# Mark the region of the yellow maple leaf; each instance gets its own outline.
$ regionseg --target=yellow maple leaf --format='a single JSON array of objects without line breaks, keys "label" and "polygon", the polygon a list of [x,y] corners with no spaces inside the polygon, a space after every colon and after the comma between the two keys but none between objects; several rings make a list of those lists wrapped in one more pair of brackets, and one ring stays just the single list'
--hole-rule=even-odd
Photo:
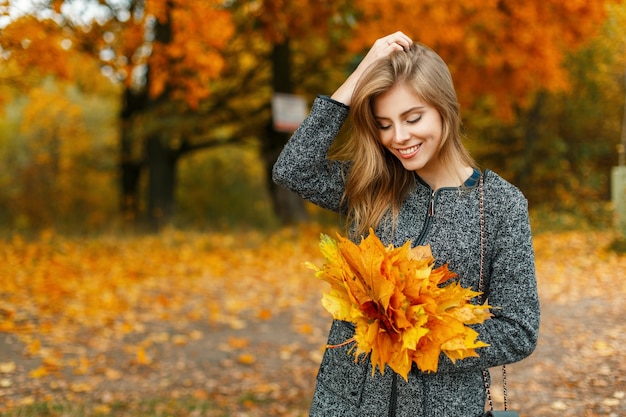
[{"label": "yellow maple leaf", "polygon": [[332,289],[328,292],[323,294],[322,304],[328,312],[330,312],[333,317],[339,320],[349,321],[351,318],[351,314],[352,304],[346,298],[345,291],[343,294],[342,292]]}]

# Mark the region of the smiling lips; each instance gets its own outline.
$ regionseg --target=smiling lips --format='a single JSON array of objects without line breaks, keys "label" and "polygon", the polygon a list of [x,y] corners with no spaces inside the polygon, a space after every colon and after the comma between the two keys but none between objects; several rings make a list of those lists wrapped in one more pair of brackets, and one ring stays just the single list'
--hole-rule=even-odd
[{"label": "smiling lips", "polygon": [[415,155],[421,146],[421,143],[420,145],[416,145],[408,148],[402,149],[397,149],[397,150],[403,158],[409,158]]}]

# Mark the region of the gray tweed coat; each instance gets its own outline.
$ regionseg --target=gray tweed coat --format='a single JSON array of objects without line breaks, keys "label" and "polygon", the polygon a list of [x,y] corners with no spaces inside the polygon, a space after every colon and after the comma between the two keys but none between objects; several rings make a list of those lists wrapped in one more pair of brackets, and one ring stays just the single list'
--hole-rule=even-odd
[{"label": "gray tweed coat", "polygon": [[[486,234],[485,289],[495,317],[475,327],[483,341],[491,346],[477,350],[480,356],[453,363],[442,355],[436,373],[423,373],[413,367],[407,382],[387,367],[383,377],[378,371],[372,378],[370,361],[366,360],[356,363],[347,351],[351,346],[327,349],[318,372],[316,388],[310,412],[310,416],[373,416],[477,417],[483,414],[485,395],[481,369],[519,361],[532,353],[537,343],[540,310],[536,286],[534,258],[526,199],[519,190],[492,171],[486,171],[484,182],[484,197]],[[410,238],[414,245],[430,243],[437,265],[448,263],[451,270],[457,273],[463,286],[478,289],[480,257],[479,197],[476,172],[462,188],[442,188],[433,193],[427,184],[418,178],[415,187],[403,203],[393,236],[389,224],[382,223],[375,232],[383,242],[400,245]],[[273,169],[273,181],[291,189],[307,200],[329,210],[341,212],[340,202],[344,189],[342,171],[344,162],[327,160],[327,152],[348,115],[350,108],[327,97],[317,96],[310,113],[286,145]],[[354,329],[351,323],[333,320],[328,339],[329,344],[339,344],[352,337]],[[434,211],[429,209],[434,202]]]}]

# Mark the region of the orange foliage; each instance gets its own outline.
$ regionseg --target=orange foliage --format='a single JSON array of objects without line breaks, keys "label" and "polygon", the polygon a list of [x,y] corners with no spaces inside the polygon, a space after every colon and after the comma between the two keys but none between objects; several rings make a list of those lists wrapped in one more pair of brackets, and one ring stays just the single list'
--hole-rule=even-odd
[{"label": "orange foliage", "polygon": [[[50,74],[67,79],[74,75],[68,65],[72,55],[88,55],[95,60],[102,59],[105,66],[112,68],[116,77],[125,81],[128,86],[137,82],[136,71],[144,65],[149,65],[149,92],[153,98],[166,94],[172,99],[186,102],[190,107],[196,107],[199,101],[209,95],[208,86],[209,81],[216,78],[224,68],[224,61],[220,52],[234,33],[234,29],[229,12],[224,10],[220,0],[147,0],[144,9],[124,21],[112,19],[101,24],[92,21],[86,26],[77,26],[69,17],[54,19],[39,19],[29,15],[21,17],[12,22],[3,30],[0,45],[3,50],[10,53],[8,59],[15,61],[24,69],[36,69],[45,74]],[[161,30],[157,26],[164,27],[172,34],[163,39],[150,32]],[[55,1],[50,5],[52,13],[60,13],[63,1]],[[103,50],[108,52],[100,56]]]},{"label": "orange foliage", "polygon": [[[36,67],[62,75],[67,74],[62,57],[65,52],[60,43],[65,37],[75,42],[77,50],[89,51],[95,57],[105,45],[114,51],[116,57],[103,63],[110,66],[129,84],[133,82],[132,74],[140,65],[148,63],[150,70],[150,92],[153,98],[165,94],[176,100],[183,100],[192,108],[209,95],[207,84],[221,73],[225,64],[222,52],[235,33],[232,13],[237,8],[245,21],[238,30],[246,32],[245,26],[250,25],[248,36],[261,36],[273,43],[294,39],[306,41],[314,35],[323,36],[332,44],[339,35],[331,30],[342,27],[342,39],[354,52],[361,51],[382,35],[401,30],[438,51],[450,65],[463,105],[473,105],[480,97],[503,117],[510,117],[515,106],[525,104],[538,89],[556,91],[568,88],[567,73],[561,64],[565,52],[578,46],[596,32],[605,17],[605,5],[611,0],[589,1],[534,0],[523,2],[511,0],[460,1],[452,0],[424,0],[417,3],[411,0],[365,0],[357,3],[326,0],[284,0],[242,1],[226,9],[220,0],[145,0],[145,12],[136,13],[124,21],[113,20],[85,31],[72,29],[69,25],[60,27],[50,19],[40,20],[27,16],[12,23],[3,31],[2,48],[13,53],[24,68]],[[147,40],[153,18],[171,32],[168,39]],[[114,40],[102,41],[104,32],[114,34]],[[54,1],[51,7],[59,12],[62,1]],[[25,48],[23,39],[28,39],[30,44]]]},{"label": "orange foliage", "polygon": [[[78,221],[84,225],[96,226],[105,224],[117,207],[110,195],[113,177],[109,171],[98,168],[111,160],[106,151],[112,147],[115,136],[111,134],[106,118],[101,119],[95,135],[84,115],[93,108],[86,109],[86,105],[91,107],[92,102],[76,94],[76,90],[66,89],[50,81],[40,87],[21,92],[21,98],[24,102],[20,123],[16,124],[15,137],[7,138],[7,143],[19,143],[20,151],[17,161],[5,167],[12,175],[3,180],[3,184],[10,184],[10,189],[5,195],[4,203],[7,210],[14,214],[5,222],[6,227],[18,229],[48,227],[54,224],[61,228]],[[106,103],[101,94],[97,102]]]},{"label": "orange foliage", "polygon": [[208,83],[219,75],[223,69],[225,63],[220,51],[224,48],[234,32],[229,13],[218,9],[222,2],[215,0],[211,1],[203,0],[190,1],[184,0],[170,1],[154,0],[148,3],[147,11],[154,14],[161,24],[170,24],[173,36],[169,43],[156,42],[152,45],[153,51],[147,61],[150,67],[151,75],[150,95],[157,98],[167,88],[172,89],[172,99],[185,101],[193,108],[197,107],[199,101],[209,96]]},{"label": "orange foliage", "polygon": [[359,3],[361,12],[356,29],[356,35],[347,41],[354,51],[368,47],[375,39],[385,34],[401,30],[410,35],[416,40],[434,48],[447,62],[451,68],[462,104],[471,106],[477,98],[486,95],[501,117],[510,117],[513,106],[525,104],[531,93],[540,89],[555,91],[567,88],[567,72],[561,65],[564,54],[567,50],[578,46],[597,31],[605,17],[605,1],[586,1],[536,0],[521,2],[513,0],[477,0],[460,2],[453,0],[428,0],[417,2],[410,0],[398,0],[391,3],[386,1],[368,0]]},{"label": "orange foliage", "polygon": [[0,49],[10,53],[10,59],[24,69],[35,70],[45,74],[50,73],[65,79],[70,78],[71,72],[67,57],[69,44],[63,41],[68,39],[59,26],[52,20],[39,20],[32,16],[27,15],[16,20],[2,30],[0,40]]},{"label": "orange foliage", "polygon": [[265,0],[261,1],[250,1],[246,3],[245,12],[257,20],[266,38],[273,43],[279,43],[288,38],[295,38],[306,39],[314,33],[328,35],[328,28],[333,18],[341,18],[342,10],[347,8],[345,1],[320,0]]}]

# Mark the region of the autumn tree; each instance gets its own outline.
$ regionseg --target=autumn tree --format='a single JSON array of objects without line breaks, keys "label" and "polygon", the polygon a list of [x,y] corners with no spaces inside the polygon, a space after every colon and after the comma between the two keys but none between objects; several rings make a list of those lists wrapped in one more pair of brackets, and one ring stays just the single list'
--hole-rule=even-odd
[{"label": "autumn tree", "polygon": [[[178,0],[90,1],[51,0],[33,3],[25,15],[14,20],[3,30],[1,45],[5,60],[16,62],[20,68],[37,68],[40,72],[66,78],[70,75],[67,68],[68,56],[81,55],[101,61],[100,69],[114,81],[125,85],[121,97],[119,154],[122,208],[125,216],[136,219],[139,213],[139,192],[140,174],[145,168],[148,172],[148,191],[147,206],[148,216],[154,226],[171,215],[175,185],[175,168],[177,159],[190,149],[187,137],[180,135],[170,116],[184,114],[197,109],[200,101],[209,96],[209,82],[220,74],[225,64],[220,51],[234,32],[229,13],[224,10],[220,1],[198,0],[194,1]],[[8,14],[10,2],[5,1],[3,12]]]},{"label": "autumn tree", "polygon": [[[86,53],[101,60],[102,70],[114,80],[124,83],[120,121],[120,173],[124,216],[135,219],[140,211],[140,178],[144,170],[148,170],[148,197],[146,205],[152,223],[156,224],[168,219],[173,210],[176,164],[181,156],[195,150],[214,146],[260,140],[268,177],[271,166],[288,135],[274,130],[271,121],[270,101],[273,92],[310,92],[319,78],[310,81],[310,74],[322,73],[335,66],[335,73],[341,72],[346,58],[338,59],[329,50],[329,35],[336,40],[342,35],[334,32],[345,26],[338,11],[342,3],[306,1],[293,3],[244,1],[232,2],[227,10],[216,10],[218,2],[155,1],[132,1],[127,4],[112,2],[93,2],[92,6],[101,16],[93,21],[72,20],[62,14],[79,2],[63,1],[41,2],[29,15],[12,23],[6,32],[15,42],[2,45],[5,50],[18,52],[11,55],[13,62],[21,54],[21,67],[30,65],[64,78],[67,72],[60,66],[39,64],[36,57],[19,41],[24,33],[18,30],[25,20],[33,23],[28,27],[29,39],[46,27],[56,37],[38,36],[38,47],[45,47],[45,39],[54,39],[55,45],[69,38],[73,46],[70,51],[53,50],[51,61],[63,62],[55,57],[77,51]],[[270,192],[278,214],[285,222],[302,219],[306,215],[302,202],[287,191],[270,186]],[[86,19],[86,8],[73,12]],[[56,20],[35,18],[51,14]],[[235,21],[238,30],[233,34],[231,19]],[[219,81],[212,82],[219,73]],[[314,11],[303,14],[302,10]]]},{"label": "autumn tree", "polygon": [[[92,58],[80,52],[70,53],[72,42],[60,32],[56,23],[50,20],[40,20],[35,16],[25,16],[2,30],[2,62],[0,66],[0,111],[4,124],[0,136],[4,173],[0,179],[3,203],[0,212],[5,227],[16,230],[33,229],[54,226],[74,230],[85,227],[101,227],[109,223],[115,210],[110,193],[111,167],[112,160],[109,155],[113,141],[111,130],[103,110],[114,108],[109,100],[116,90],[104,77],[98,76],[100,68]],[[40,39],[48,39],[52,44],[45,48]]]},{"label": "autumn tree", "polygon": [[530,201],[551,211],[570,212],[595,224],[606,218],[606,201],[610,200],[610,169],[618,163],[621,122],[625,103],[626,85],[623,78],[626,65],[626,3],[608,3],[606,7],[608,19],[599,28],[597,36],[575,51],[569,51],[564,56],[564,66],[570,86],[568,90],[550,93],[541,90],[527,109],[517,109],[517,122],[513,124],[491,122],[480,127],[481,137],[476,152],[484,163],[496,168],[523,188]]}]

